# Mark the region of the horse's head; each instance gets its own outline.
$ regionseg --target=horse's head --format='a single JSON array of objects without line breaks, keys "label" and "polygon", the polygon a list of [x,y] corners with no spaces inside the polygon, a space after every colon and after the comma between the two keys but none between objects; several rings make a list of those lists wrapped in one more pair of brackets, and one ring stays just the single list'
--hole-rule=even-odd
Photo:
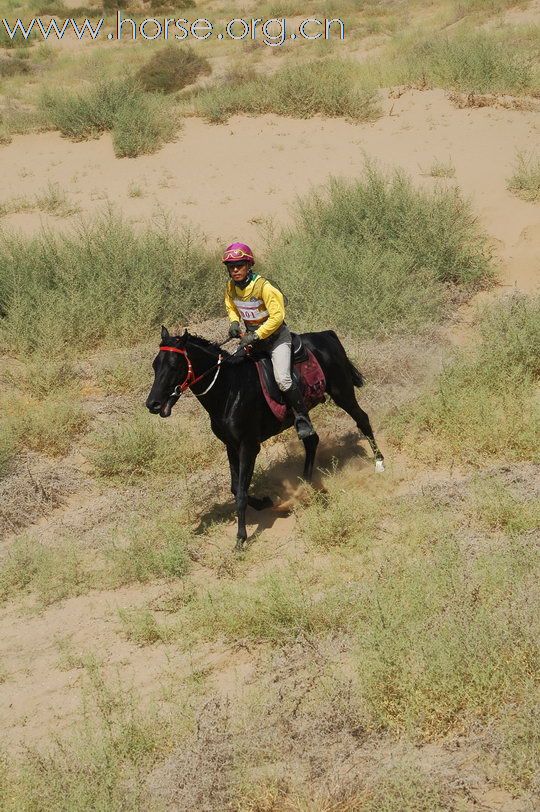
[{"label": "horse's head", "polygon": [[[168,417],[181,394],[181,385],[188,380],[190,372],[190,363],[185,352],[185,346],[187,335],[187,331],[181,336],[171,336],[166,327],[162,326],[160,349],[153,362],[154,376],[154,382],[145,404],[151,413],[158,414],[162,417]],[[162,347],[173,348],[165,351]]]}]

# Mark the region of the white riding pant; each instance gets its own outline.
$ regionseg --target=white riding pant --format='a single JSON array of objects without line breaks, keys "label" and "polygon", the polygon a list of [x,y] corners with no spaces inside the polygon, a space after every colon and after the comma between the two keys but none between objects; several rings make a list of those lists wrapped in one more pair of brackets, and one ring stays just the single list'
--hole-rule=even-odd
[{"label": "white riding pant", "polygon": [[274,375],[277,385],[281,391],[287,391],[292,386],[291,369],[291,362],[292,340],[288,326],[283,324],[276,334],[260,342],[259,347],[270,355],[272,362]]}]

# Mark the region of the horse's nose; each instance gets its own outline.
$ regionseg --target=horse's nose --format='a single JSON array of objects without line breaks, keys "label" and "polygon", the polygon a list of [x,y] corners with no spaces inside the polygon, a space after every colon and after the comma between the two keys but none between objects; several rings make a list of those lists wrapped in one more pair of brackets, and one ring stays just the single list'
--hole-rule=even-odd
[{"label": "horse's nose", "polygon": [[153,400],[149,400],[149,398],[146,402],[146,405],[150,412],[155,414],[159,412],[161,405],[159,401]]}]

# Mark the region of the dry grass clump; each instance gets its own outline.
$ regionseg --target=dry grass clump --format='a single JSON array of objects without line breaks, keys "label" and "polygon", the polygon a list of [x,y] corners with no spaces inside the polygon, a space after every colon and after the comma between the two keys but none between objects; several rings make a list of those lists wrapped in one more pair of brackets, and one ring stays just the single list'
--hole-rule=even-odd
[{"label": "dry grass clump", "polygon": [[54,234],[42,232],[32,238],[8,232],[0,238],[0,308],[5,315],[0,324],[0,346],[13,352],[34,350],[59,356],[91,349],[105,342],[132,345],[147,337],[163,323],[187,322],[189,318],[208,317],[222,312],[222,280],[216,255],[206,249],[201,238],[187,230],[177,230],[167,219],[153,224],[143,231],[138,231],[110,209],[95,218],[81,221],[70,233]]},{"label": "dry grass clump", "polygon": [[68,217],[78,212],[79,208],[70,202],[66,192],[60,188],[58,184],[53,184],[49,183],[44,191],[36,195],[32,198],[16,197],[0,204],[0,216],[5,216],[9,214],[21,212],[39,211],[43,211],[51,215],[61,217]]},{"label": "dry grass clump", "polygon": [[7,78],[19,75],[29,74],[32,70],[32,66],[27,59],[23,59],[16,57],[6,58],[0,59],[0,78],[4,79]]},{"label": "dry grass clump", "polygon": [[[62,501],[80,485],[80,476],[72,470],[62,468],[57,461],[44,461],[33,458],[25,460],[23,464],[14,464],[16,445],[12,450],[12,458],[4,477],[0,479],[0,535],[18,530],[30,524],[62,503]],[[5,435],[2,431],[2,442]]]},{"label": "dry grass clump", "polygon": [[360,121],[374,120],[380,114],[376,93],[372,87],[358,85],[356,78],[356,67],[354,63],[336,59],[328,59],[301,64],[286,65],[270,76],[258,77],[245,80],[243,75],[236,81],[228,80],[224,83],[200,92],[193,101],[195,112],[214,122],[224,122],[230,115],[238,113],[258,114],[271,113],[299,118],[308,118],[318,114],[333,117],[345,117]]},{"label": "dry grass clump", "polygon": [[135,77],[147,92],[160,92],[169,93],[180,90],[194,82],[199,76],[210,74],[211,70],[210,64],[206,58],[202,57],[192,48],[188,46],[180,46],[170,45],[155,53],[139,70]]},{"label": "dry grass clump", "polygon": [[486,312],[481,323],[481,343],[474,355],[464,353],[440,375],[435,389],[425,394],[391,418],[389,429],[393,441],[413,455],[426,459],[457,460],[468,463],[476,463],[490,457],[537,460],[540,443],[540,407],[534,390],[540,375],[540,300],[515,296]]},{"label": "dry grass clump", "polygon": [[533,202],[540,201],[540,156],[519,153],[517,157],[514,173],[508,182],[508,189],[524,199]]},{"label": "dry grass clump", "polygon": [[456,540],[437,538],[437,547],[396,556],[382,564],[371,597],[371,610],[366,609],[359,627],[356,659],[362,692],[373,723],[387,729],[407,732],[411,735],[431,737],[458,729],[470,719],[486,720],[496,717],[503,705],[523,702],[535,685],[535,673],[538,667],[535,639],[539,631],[534,582],[538,575],[538,552],[533,545],[506,543],[497,552],[487,551],[472,559],[461,550]]},{"label": "dry grass clump", "polygon": [[62,456],[67,453],[76,437],[84,431],[89,421],[89,416],[79,400],[72,397],[59,397],[54,395],[40,400],[12,395],[9,399],[5,398],[3,404],[6,410],[0,422],[0,426],[7,436],[6,447],[36,451],[51,456]]},{"label": "dry grass clump", "polygon": [[46,751],[28,750],[18,764],[3,758],[1,766],[0,798],[5,812],[18,812],[23,809],[45,809],[55,812],[62,810],[83,810],[142,809],[147,801],[146,775],[158,758],[163,756],[170,747],[170,737],[173,730],[181,733],[185,718],[179,705],[175,719],[164,712],[155,714],[141,711],[140,704],[129,689],[119,683],[106,684],[98,667],[88,667],[85,674],[86,692],[85,707],[75,733],[72,737],[53,743]]},{"label": "dry grass clump", "polygon": [[93,589],[112,589],[132,583],[143,583],[160,578],[181,579],[187,574],[190,565],[189,546],[193,541],[192,533],[188,530],[183,513],[168,511],[135,526],[130,526],[123,533],[119,530],[98,549],[86,550],[72,537],[62,538],[53,545],[43,545],[34,534],[26,533],[16,538],[0,561],[0,601],[10,599],[28,593],[42,606],[85,593]]},{"label": "dry grass clump", "polygon": [[498,476],[490,477],[478,476],[471,484],[466,504],[466,509],[473,521],[481,526],[485,530],[503,533],[513,538],[537,530],[540,526],[540,493],[534,494],[528,498],[523,498],[515,488],[510,487]]},{"label": "dry grass clump", "polygon": [[116,543],[105,550],[107,557],[112,564],[111,581],[115,586],[138,582],[144,583],[157,577],[180,578],[188,572],[190,559],[188,549],[193,536],[185,525],[185,515],[177,512],[169,512],[156,518],[129,528],[127,532],[127,544]]},{"label": "dry grass clump", "polygon": [[437,178],[454,178],[456,173],[455,172],[455,168],[451,161],[444,162],[440,160],[435,160],[431,166],[428,173],[431,176]]},{"label": "dry grass clump", "polygon": [[149,645],[158,642],[166,642],[172,638],[173,630],[158,622],[154,614],[148,609],[143,607],[134,609],[123,609],[119,610],[119,615],[126,638],[140,646]]},{"label": "dry grass clump", "polygon": [[0,479],[4,477],[10,471],[12,462],[15,456],[17,448],[17,441],[16,434],[10,426],[2,426],[2,430],[0,434]]},{"label": "dry grass clump", "polygon": [[111,131],[116,155],[120,157],[132,157],[157,151],[164,143],[173,139],[179,127],[179,120],[173,107],[162,98],[144,93],[137,83],[128,78],[123,80],[111,80],[99,82],[88,89],[75,94],[45,90],[41,98],[41,109],[51,125],[65,135],[75,140],[82,140],[99,136],[102,132]]},{"label": "dry grass clump", "polygon": [[41,355],[39,351],[34,354],[25,358],[23,363],[6,371],[3,376],[6,383],[20,393],[31,393],[31,396],[41,400],[53,395],[67,397],[74,394],[74,386],[79,379],[78,374],[73,364],[65,359]]},{"label": "dry grass clump", "polygon": [[26,448],[53,456],[63,456],[69,451],[74,439],[84,431],[89,421],[89,415],[80,403],[51,398],[35,404],[29,408],[19,427],[19,442]]},{"label": "dry grass clump", "polygon": [[292,641],[300,637],[336,632],[349,629],[353,626],[359,610],[361,586],[353,583],[339,585],[334,582],[325,589],[321,589],[315,594],[305,577],[301,577],[291,568],[259,579],[253,583],[227,584],[199,594],[187,606],[181,616],[181,627],[184,640],[197,639],[216,639],[222,637],[229,640],[243,639],[259,642],[263,641],[277,643]]},{"label": "dry grass clump", "polygon": [[441,319],[447,311],[451,296],[466,295],[489,282],[492,272],[485,235],[480,232],[470,207],[457,190],[440,188],[430,191],[415,188],[409,178],[400,172],[388,175],[368,164],[364,177],[356,182],[333,179],[323,192],[314,192],[297,203],[294,226],[285,229],[277,240],[274,234],[267,263],[269,274],[281,283],[288,296],[290,313],[300,325],[312,329],[329,327],[328,313],[332,312],[332,326],[348,335],[362,337],[423,329],[429,324]]},{"label": "dry grass clump", "polygon": [[12,543],[0,565],[0,600],[4,601],[22,592],[33,592],[44,606],[80,593],[89,587],[88,568],[76,543],[72,540],[65,540],[53,549],[41,544],[33,537],[21,536]]},{"label": "dry grass clump", "polygon": [[382,505],[380,496],[375,498],[373,494],[365,492],[359,497],[355,487],[347,488],[340,478],[333,476],[326,479],[324,491],[311,491],[309,503],[299,508],[297,512],[298,529],[301,536],[318,547],[328,549],[340,547],[362,546],[372,539],[379,525]]},{"label": "dry grass clump", "polygon": [[519,792],[525,789],[531,791],[533,805],[540,796],[540,691],[536,690],[523,703],[505,708],[496,726],[494,736],[494,749],[496,754],[497,778],[502,785],[514,792]]},{"label": "dry grass clump", "polygon": [[[20,31],[20,29],[17,30],[13,37],[10,37],[4,25],[0,25],[0,48],[9,49],[18,48],[16,49],[29,48],[37,38],[37,35],[33,29],[26,39]],[[8,20],[12,32],[14,28],[14,20],[10,17]]]}]

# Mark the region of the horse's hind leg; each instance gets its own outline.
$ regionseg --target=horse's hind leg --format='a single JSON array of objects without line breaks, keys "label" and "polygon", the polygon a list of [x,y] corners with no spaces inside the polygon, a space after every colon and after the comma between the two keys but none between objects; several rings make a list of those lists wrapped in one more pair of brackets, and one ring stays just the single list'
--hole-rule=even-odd
[{"label": "horse's hind leg", "polygon": [[359,430],[367,439],[373,452],[375,459],[375,469],[378,473],[384,471],[384,458],[375,439],[368,415],[359,405],[354,394],[354,390],[351,385],[351,392],[335,391],[331,391],[330,394],[335,403],[350,415],[355,422]]},{"label": "horse's hind leg", "polygon": [[311,482],[313,471],[316,452],[319,441],[319,437],[316,433],[304,439],[303,442],[306,453],[303,474],[304,481]]}]

